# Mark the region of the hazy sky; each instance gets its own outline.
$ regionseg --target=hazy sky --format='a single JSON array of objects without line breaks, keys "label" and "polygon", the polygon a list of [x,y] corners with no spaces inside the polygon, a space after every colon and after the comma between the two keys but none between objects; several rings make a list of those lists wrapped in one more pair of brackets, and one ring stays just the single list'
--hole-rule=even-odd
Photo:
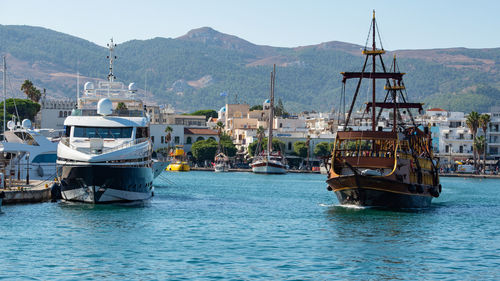
[{"label": "hazy sky", "polygon": [[156,37],[178,37],[195,28],[209,26],[221,32],[237,36],[256,44],[286,47],[309,45],[335,40],[364,45],[368,31],[373,9],[376,10],[378,24],[385,49],[391,50],[402,49],[442,48],[454,47],[485,48],[500,47],[500,1],[465,0],[398,0],[373,1],[357,0],[310,0],[306,1],[284,0],[253,0],[249,1],[227,0],[141,0],[137,1],[123,0],[82,0],[78,1],[66,0],[2,0],[0,7],[0,23],[4,25],[25,25],[40,26],[79,37],[104,46],[112,36],[119,43],[134,39],[148,39]]}]

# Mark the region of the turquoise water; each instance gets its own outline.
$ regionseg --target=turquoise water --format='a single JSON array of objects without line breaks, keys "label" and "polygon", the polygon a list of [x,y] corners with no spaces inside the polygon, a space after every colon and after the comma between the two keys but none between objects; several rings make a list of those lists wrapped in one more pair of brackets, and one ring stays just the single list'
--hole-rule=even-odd
[{"label": "turquoise water", "polygon": [[184,173],[164,173],[156,181],[155,199],[143,206],[98,206],[62,203],[4,206],[0,219],[0,279],[69,280],[121,279],[126,280],[258,279],[277,280],[289,279],[302,280],[378,280],[385,279],[420,280],[444,279],[455,280],[477,280],[500,279],[500,180],[486,180],[451,178],[442,178],[444,190],[442,196],[433,202],[432,208],[420,211],[400,212],[340,207],[334,194],[326,191],[325,176],[316,174],[260,175],[241,173],[188,172]]}]

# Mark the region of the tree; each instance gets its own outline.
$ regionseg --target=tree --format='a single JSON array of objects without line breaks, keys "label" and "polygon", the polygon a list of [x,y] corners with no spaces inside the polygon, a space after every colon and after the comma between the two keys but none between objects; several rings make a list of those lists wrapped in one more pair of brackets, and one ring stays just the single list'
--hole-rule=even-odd
[{"label": "tree", "polygon": [[[476,138],[477,132],[479,125],[479,116],[480,116],[477,112],[473,111],[471,112],[470,112],[466,119],[466,124],[467,126],[470,130],[472,134],[474,141]],[[473,153],[474,165],[477,170],[476,152],[477,153],[476,149],[473,149]]]},{"label": "tree", "polygon": [[165,129],[165,133],[167,133],[167,135],[165,137],[165,142],[167,143],[167,147],[170,147],[170,143],[172,138],[171,137],[171,133],[173,132],[173,128],[171,126],[167,126]]},{"label": "tree", "polygon": [[263,106],[261,105],[255,105],[251,107],[250,107],[249,111],[259,110],[263,110]]},{"label": "tree", "polygon": [[215,126],[218,132],[218,134],[219,140],[221,136],[224,128],[225,126],[223,122],[219,121],[215,124],[217,125]]},{"label": "tree", "polygon": [[304,158],[308,157],[307,156],[307,152],[308,148],[307,147],[306,142],[302,141],[298,141],[293,144],[294,153],[295,152],[299,157]]},{"label": "tree", "polygon": [[276,106],[275,107],[275,116],[285,116],[290,114],[285,110],[282,100],[279,98]]},{"label": "tree", "polygon": [[198,110],[189,114],[185,114],[188,115],[204,115],[206,118],[207,121],[210,117],[214,118],[217,118],[218,116],[218,112],[212,109],[208,109],[206,110]]},{"label": "tree", "polygon": [[123,111],[128,109],[125,103],[123,102],[119,102],[117,105],[116,110]]},{"label": "tree", "polygon": [[237,149],[232,140],[231,137],[226,134],[222,134],[220,137],[220,142],[223,149],[228,157],[232,157],[236,155]]},{"label": "tree", "polygon": [[[482,129],[484,134],[484,136],[486,136],[486,132],[489,124],[491,120],[491,118],[489,114],[481,114],[479,118],[479,125]],[[483,166],[486,167],[486,155],[487,147],[487,143],[485,140],[485,143],[483,151]]]},{"label": "tree", "polygon": [[30,80],[25,80],[21,86],[21,89],[31,101],[36,102],[38,103],[41,97],[41,93],[40,90],[37,89]]},{"label": "tree", "polygon": [[330,155],[331,151],[331,147],[330,143],[326,142],[321,142],[317,144],[314,149],[313,152],[316,157],[326,157]]},{"label": "tree", "polygon": [[[486,140],[485,136],[479,136],[475,138],[474,141],[473,145],[474,149],[475,150],[477,151],[479,155],[483,153],[486,147]],[[482,167],[485,168],[485,165]]]},{"label": "tree", "polygon": [[[12,99],[7,99],[5,104],[6,106],[6,120],[11,120],[13,116],[19,115],[19,119],[21,120],[25,119],[34,120],[36,115],[40,109],[40,104],[27,99],[14,99],[10,98]],[[3,111],[0,111],[0,120],[3,120]],[[0,104],[0,108],[3,108],[3,100]],[[15,112],[17,107],[17,113]]]},{"label": "tree", "polygon": [[201,140],[194,143],[191,148],[192,153],[197,162],[202,162],[206,160],[212,161],[214,158],[215,154],[217,150],[217,143],[215,140],[208,138],[210,139],[205,140]]},{"label": "tree", "polygon": [[[280,140],[275,138],[273,138],[272,142],[272,146],[274,151],[281,151],[281,148],[284,147],[285,143]],[[255,153],[260,153],[260,151],[256,151],[258,140],[255,140],[255,141],[248,145],[248,152],[252,157],[253,155],[254,157]],[[262,139],[262,146],[266,146],[263,144],[267,144],[267,137],[266,137]]]}]

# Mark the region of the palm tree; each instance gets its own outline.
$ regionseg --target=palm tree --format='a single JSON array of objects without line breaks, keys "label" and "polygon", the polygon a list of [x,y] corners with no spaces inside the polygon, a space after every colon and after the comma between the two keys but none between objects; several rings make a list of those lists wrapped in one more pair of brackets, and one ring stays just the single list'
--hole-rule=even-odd
[{"label": "palm tree", "polygon": [[257,146],[254,152],[254,155],[258,155],[261,151],[261,149],[262,141],[264,137],[264,133],[265,131],[263,127],[261,126],[259,126],[256,132],[256,133],[258,140]]},{"label": "palm tree", "polygon": [[[474,141],[476,138],[477,131],[479,127],[479,120],[480,116],[477,112],[473,111],[471,112],[470,112],[466,119],[466,124],[467,126],[470,130],[472,134],[473,138]],[[477,170],[476,155],[476,149],[473,149],[473,153],[474,165]]]},{"label": "palm tree", "polygon": [[30,80],[25,80],[21,86],[21,90],[26,94],[27,98],[35,102],[37,102],[39,101],[41,97],[41,93],[40,90],[37,89]]},{"label": "palm tree", "polygon": [[172,131],[173,133],[173,128],[171,126],[167,126],[165,129],[165,131],[167,134],[165,138],[165,140],[167,143],[167,148],[168,150],[170,149],[171,135]]},{"label": "palm tree", "polygon": [[225,126],[223,122],[219,121],[217,122],[215,127],[217,128],[218,134],[219,140],[222,134],[222,132]]},{"label": "palm tree", "polygon": [[223,122],[219,121],[218,120],[215,127],[217,128],[219,141],[218,143],[217,154],[223,150],[222,148],[221,141],[222,132],[225,126]]},{"label": "palm tree", "polygon": [[[485,137],[486,139],[486,132],[491,119],[490,115],[486,114],[481,114],[479,118],[479,125],[482,129]],[[485,143],[483,153],[483,166],[485,169],[486,165],[485,163],[486,159],[487,143],[485,140]]]},{"label": "palm tree", "polygon": [[[478,153],[481,154],[483,153],[486,147],[486,140],[485,136],[479,136],[474,139],[474,145],[473,143],[474,149],[475,151],[476,149]],[[485,169],[485,166],[483,166],[483,169]]]}]

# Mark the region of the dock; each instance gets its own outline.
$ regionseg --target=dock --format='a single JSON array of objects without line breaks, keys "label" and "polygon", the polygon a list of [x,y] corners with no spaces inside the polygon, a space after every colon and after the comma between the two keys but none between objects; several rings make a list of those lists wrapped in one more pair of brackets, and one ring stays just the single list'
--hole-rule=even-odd
[{"label": "dock", "polygon": [[9,183],[10,186],[4,189],[0,189],[0,192],[4,192],[5,197],[2,203],[4,205],[8,204],[31,203],[38,203],[43,202],[50,201],[52,197],[51,194],[51,189],[53,182],[49,181],[31,180],[29,185],[24,181],[13,181],[12,184]]}]

